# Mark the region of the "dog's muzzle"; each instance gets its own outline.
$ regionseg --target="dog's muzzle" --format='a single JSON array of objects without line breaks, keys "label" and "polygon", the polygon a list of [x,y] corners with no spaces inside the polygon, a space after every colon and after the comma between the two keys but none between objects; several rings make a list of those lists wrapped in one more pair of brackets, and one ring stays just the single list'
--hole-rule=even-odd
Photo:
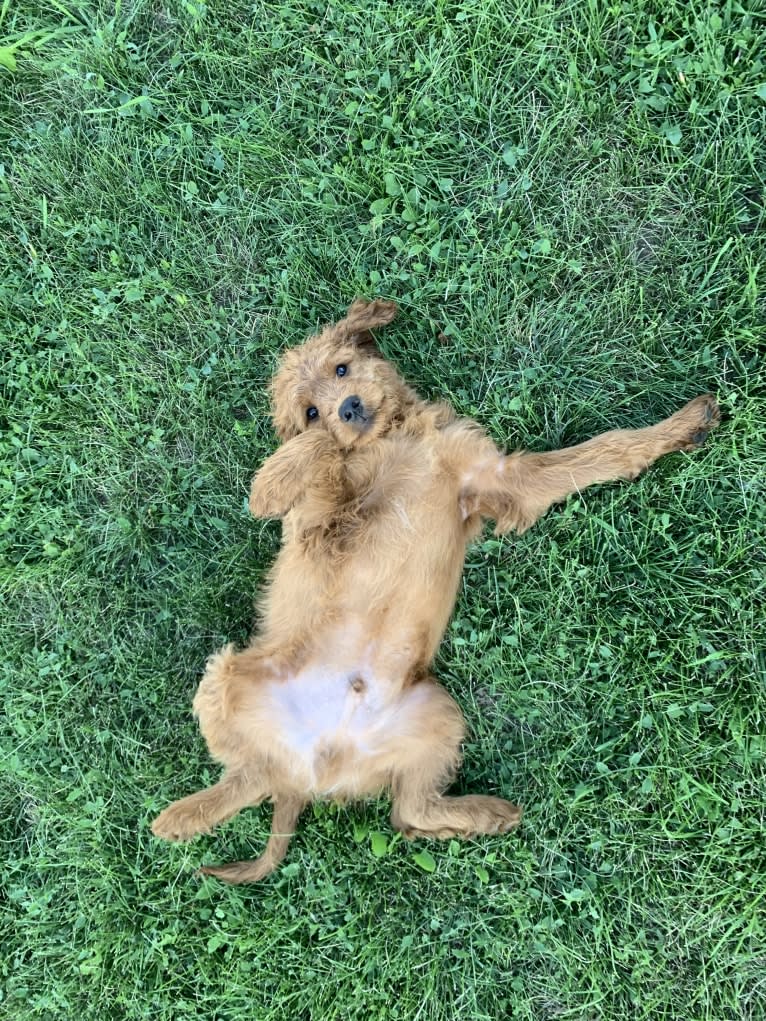
[{"label": "dog's muzzle", "polygon": [[364,429],[369,423],[370,417],[366,410],[362,401],[357,395],[351,395],[343,400],[338,409],[339,418],[345,423],[360,429]]}]

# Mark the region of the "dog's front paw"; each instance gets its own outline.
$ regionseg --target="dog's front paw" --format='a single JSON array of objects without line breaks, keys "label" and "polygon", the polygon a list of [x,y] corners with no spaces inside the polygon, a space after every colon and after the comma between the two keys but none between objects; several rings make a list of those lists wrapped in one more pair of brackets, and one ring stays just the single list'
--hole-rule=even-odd
[{"label": "dog's front paw", "polygon": [[715,397],[711,394],[705,394],[693,400],[673,416],[671,420],[677,430],[677,445],[675,449],[686,451],[691,451],[696,449],[704,443],[708,435],[720,422],[720,410]]}]

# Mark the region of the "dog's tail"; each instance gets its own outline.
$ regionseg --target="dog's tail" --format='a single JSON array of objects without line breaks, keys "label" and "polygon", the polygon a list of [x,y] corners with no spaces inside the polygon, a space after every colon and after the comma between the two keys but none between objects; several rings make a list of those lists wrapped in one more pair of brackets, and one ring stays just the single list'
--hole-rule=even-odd
[{"label": "dog's tail", "polygon": [[298,819],[306,803],[304,799],[293,795],[275,797],[271,834],[262,856],[257,859],[215,866],[203,866],[198,871],[202,874],[214,876],[230,884],[239,884],[258,881],[272,872],[284,858]]}]

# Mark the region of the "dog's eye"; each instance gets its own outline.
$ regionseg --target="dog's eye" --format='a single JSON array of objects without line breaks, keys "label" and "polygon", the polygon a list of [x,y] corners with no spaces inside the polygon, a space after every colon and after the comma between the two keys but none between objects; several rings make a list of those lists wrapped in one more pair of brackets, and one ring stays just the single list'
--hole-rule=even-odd
[{"label": "dog's eye", "polygon": [[336,367],[336,376],[341,377],[345,376],[347,372],[347,367],[345,364],[341,364]]},{"label": "dog's eye", "polygon": [[315,406],[311,406],[307,409],[306,414],[307,420],[311,421],[316,420],[319,416],[318,410]]}]

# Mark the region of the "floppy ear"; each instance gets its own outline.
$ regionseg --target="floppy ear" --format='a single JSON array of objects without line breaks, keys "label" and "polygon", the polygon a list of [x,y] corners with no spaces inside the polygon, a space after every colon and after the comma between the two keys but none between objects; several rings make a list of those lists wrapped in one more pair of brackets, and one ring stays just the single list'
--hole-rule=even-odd
[{"label": "floppy ear", "polygon": [[395,302],[378,299],[369,302],[363,299],[357,299],[351,304],[344,319],[340,321],[337,325],[343,332],[347,341],[363,349],[377,352],[374,340],[369,331],[376,327],[385,325],[391,322],[396,316],[398,309]]},{"label": "floppy ear", "polygon": [[279,374],[270,383],[269,390],[271,409],[271,419],[279,440],[283,443],[299,435],[300,432],[291,409],[284,395],[285,388]]}]

